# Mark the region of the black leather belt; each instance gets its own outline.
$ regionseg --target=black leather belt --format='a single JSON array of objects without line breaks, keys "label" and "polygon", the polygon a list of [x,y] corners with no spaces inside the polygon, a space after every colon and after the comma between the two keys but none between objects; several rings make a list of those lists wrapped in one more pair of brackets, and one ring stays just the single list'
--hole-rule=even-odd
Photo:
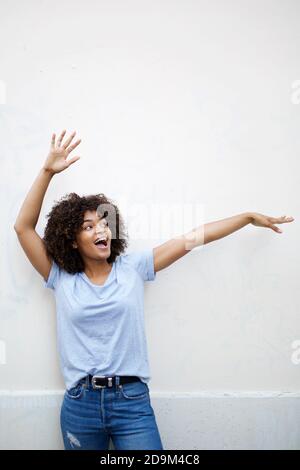
[{"label": "black leather belt", "polygon": [[[96,376],[89,375],[88,377],[89,383],[91,383],[94,389],[102,388],[107,387],[112,387],[116,385],[116,377],[114,376],[111,377],[107,376]],[[119,384],[123,384],[131,382],[140,381],[140,378],[136,376],[119,376]]]}]

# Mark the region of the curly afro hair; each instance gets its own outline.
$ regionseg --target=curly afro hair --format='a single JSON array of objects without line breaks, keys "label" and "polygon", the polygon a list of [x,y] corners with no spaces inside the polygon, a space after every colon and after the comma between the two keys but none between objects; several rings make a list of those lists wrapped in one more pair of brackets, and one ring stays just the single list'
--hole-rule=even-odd
[{"label": "curly afro hair", "polygon": [[[79,252],[71,245],[76,239],[76,235],[83,223],[84,218],[84,214],[87,210],[96,211],[101,218],[105,217],[108,223],[109,228],[115,226],[115,234],[112,230],[111,249],[111,253],[106,262],[111,263],[116,260],[117,256],[124,252],[128,245],[128,235],[125,231],[125,226],[124,221],[117,206],[102,193],[94,195],[84,196],[81,197],[75,193],[71,193],[63,196],[60,200],[56,201],[50,212],[45,216],[49,219],[46,226],[43,239],[47,253],[60,267],[69,273],[73,274],[84,271],[84,264]],[[109,211],[99,212],[99,204],[103,209],[106,205],[112,208],[113,216]]]}]

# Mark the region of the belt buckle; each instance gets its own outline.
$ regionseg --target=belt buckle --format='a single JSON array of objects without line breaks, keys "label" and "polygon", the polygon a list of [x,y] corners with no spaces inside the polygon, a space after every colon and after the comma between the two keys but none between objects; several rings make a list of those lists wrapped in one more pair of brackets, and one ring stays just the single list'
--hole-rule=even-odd
[{"label": "belt buckle", "polygon": [[[95,383],[95,379],[100,378],[106,378],[106,376],[93,376],[92,379],[92,385],[94,389],[104,388],[107,386],[105,385],[98,385]],[[108,377],[108,387],[112,387],[112,377]]]}]

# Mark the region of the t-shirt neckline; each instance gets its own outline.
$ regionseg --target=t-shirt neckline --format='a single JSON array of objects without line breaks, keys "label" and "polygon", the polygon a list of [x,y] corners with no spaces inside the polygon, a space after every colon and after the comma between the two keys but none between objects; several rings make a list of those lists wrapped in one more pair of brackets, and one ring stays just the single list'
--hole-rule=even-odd
[{"label": "t-shirt neckline", "polygon": [[113,262],[111,271],[110,272],[104,284],[103,285],[99,285],[92,282],[87,275],[83,271],[80,273],[85,280],[92,286],[95,288],[102,289],[107,286],[110,282],[111,278],[112,278],[115,267],[115,262]]}]

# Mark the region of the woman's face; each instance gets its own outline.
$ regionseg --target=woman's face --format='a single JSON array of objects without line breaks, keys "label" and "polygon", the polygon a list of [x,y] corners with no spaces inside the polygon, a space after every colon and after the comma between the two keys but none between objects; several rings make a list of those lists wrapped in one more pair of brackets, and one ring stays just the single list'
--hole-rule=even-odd
[{"label": "woman's face", "polygon": [[[100,219],[96,211],[87,210],[84,215],[84,221],[76,236],[76,242],[73,243],[73,247],[77,248],[82,257],[86,257],[96,259],[106,259],[110,256],[111,244],[111,231],[108,226],[107,219],[105,218]],[[105,238],[106,246],[102,243],[94,244],[100,238]]]}]

